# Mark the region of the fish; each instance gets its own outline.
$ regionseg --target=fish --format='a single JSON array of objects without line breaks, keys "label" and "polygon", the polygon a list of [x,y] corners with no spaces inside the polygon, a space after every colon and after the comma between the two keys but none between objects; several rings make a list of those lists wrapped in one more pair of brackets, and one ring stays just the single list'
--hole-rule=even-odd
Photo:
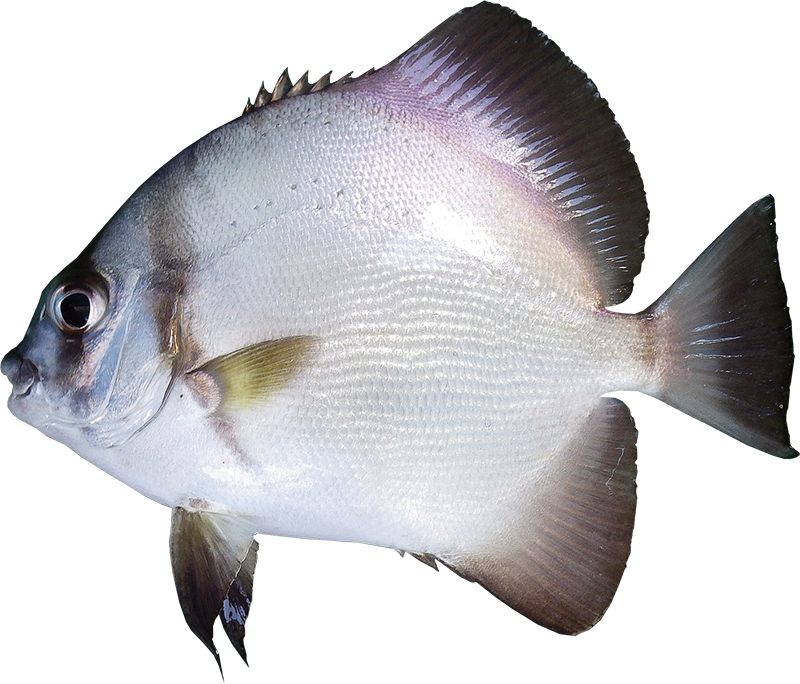
[{"label": "fish", "polygon": [[279,87],[278,96],[187,150],[138,191],[109,225],[88,261],[55,281],[45,294],[25,342],[1,364],[12,385],[11,412],[151,498],[173,508],[171,552],[179,595],[190,626],[211,649],[210,629],[220,612],[238,649],[252,589],[253,532],[365,542],[404,550],[479,582],[526,615],[552,629],[573,634],[594,625],[610,602],[627,559],[635,501],[635,433],[627,408],[613,396],[620,390],[643,390],[770,453],[789,454],[784,421],[790,357],[788,323],[774,260],[768,201],[752,206],[644,317],[617,313],[640,263],[647,214],[635,164],[610,111],[577,69],[519,19],[488,7],[456,15],[383,71],[315,89]]}]

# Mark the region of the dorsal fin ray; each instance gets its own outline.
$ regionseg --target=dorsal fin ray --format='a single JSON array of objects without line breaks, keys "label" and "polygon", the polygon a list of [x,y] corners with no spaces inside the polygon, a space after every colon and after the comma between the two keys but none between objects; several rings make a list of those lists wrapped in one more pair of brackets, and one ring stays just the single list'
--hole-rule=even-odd
[{"label": "dorsal fin ray", "polygon": [[[335,82],[331,82],[331,71],[325,74],[315,82],[311,83],[308,78],[308,70],[293,84],[289,76],[288,69],[284,69],[272,91],[267,90],[263,81],[255,99],[252,103],[249,98],[243,111],[243,115],[267,105],[271,104],[282,99],[318,92],[327,88],[343,85],[353,80],[352,71],[346,74]],[[376,70],[370,69],[359,78],[373,74]]]},{"label": "dorsal fin ray", "polygon": [[534,201],[557,216],[565,227],[560,239],[586,261],[586,269],[599,306],[618,304],[628,297],[641,266],[649,216],[642,182],[629,144],[607,104],[585,73],[571,62],[551,40],[509,9],[483,2],[449,18],[394,61],[370,77],[355,79],[345,87],[395,102],[406,110],[417,108],[427,120],[426,112],[435,112],[435,121],[455,137],[468,136],[466,143],[494,159],[512,167],[513,171],[531,184]]},{"label": "dorsal fin ray", "polygon": [[631,293],[635,276],[640,272],[649,217],[642,181],[627,139],[593,82],[544,34],[509,9],[485,2],[453,15],[392,62],[377,71],[370,70],[355,79],[349,74],[328,86],[329,74],[313,84],[292,85],[285,70],[272,93],[260,91],[255,104],[248,103],[245,113],[283,98],[340,86],[397,101],[401,107],[436,111],[436,121],[456,135],[468,135],[470,145],[482,146],[484,154],[510,166],[531,185],[534,197],[542,199],[542,206],[557,214],[564,229],[561,238],[570,251],[577,247],[599,306],[610,306],[624,301]]}]

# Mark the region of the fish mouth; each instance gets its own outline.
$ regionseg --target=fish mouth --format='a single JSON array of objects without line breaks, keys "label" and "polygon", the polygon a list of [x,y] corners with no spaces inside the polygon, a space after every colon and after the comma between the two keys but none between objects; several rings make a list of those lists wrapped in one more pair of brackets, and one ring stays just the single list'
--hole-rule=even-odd
[{"label": "fish mouth", "polygon": [[0,372],[6,376],[12,384],[12,397],[23,397],[28,396],[39,378],[39,372],[37,367],[29,360],[23,357],[14,349],[7,353],[0,363]]}]

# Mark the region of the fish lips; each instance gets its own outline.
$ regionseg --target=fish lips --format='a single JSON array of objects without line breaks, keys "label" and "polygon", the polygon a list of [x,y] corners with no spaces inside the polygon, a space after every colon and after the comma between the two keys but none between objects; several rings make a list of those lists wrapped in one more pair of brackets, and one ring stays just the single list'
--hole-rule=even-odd
[{"label": "fish lips", "polygon": [[13,349],[5,355],[0,364],[0,371],[9,379],[12,384],[12,399],[16,397],[23,397],[29,395],[32,389],[39,378],[39,372],[36,366],[29,360],[23,357],[18,353],[17,349]]}]

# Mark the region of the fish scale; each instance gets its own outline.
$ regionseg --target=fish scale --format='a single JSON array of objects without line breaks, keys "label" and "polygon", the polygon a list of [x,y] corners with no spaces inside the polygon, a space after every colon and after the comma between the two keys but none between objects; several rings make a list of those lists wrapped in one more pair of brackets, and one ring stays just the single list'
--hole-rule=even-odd
[{"label": "fish scale", "polygon": [[645,391],[752,446],[782,457],[793,457],[785,418],[792,364],[791,327],[777,259],[773,200],[768,196],[746,210],[652,307],[639,314],[616,314],[604,308],[626,299],[641,264],[648,214],[638,170],[621,131],[592,83],[545,36],[508,10],[484,3],[451,18],[386,67],[354,79],[291,84],[285,72],[271,95],[263,89],[242,117],[212,132],[167,163],[133,195],[82,254],[48,285],[25,340],[2,360],[12,385],[11,410],[143,494],[174,509],[170,545],[178,594],[188,625],[216,657],[212,629],[217,615],[241,655],[260,533],[368,543],[407,551],[430,565],[440,561],[528,617],[557,632],[575,634],[599,621],[615,593],[628,557],[636,503],[636,428],[625,404],[602,395],[615,390]]}]

